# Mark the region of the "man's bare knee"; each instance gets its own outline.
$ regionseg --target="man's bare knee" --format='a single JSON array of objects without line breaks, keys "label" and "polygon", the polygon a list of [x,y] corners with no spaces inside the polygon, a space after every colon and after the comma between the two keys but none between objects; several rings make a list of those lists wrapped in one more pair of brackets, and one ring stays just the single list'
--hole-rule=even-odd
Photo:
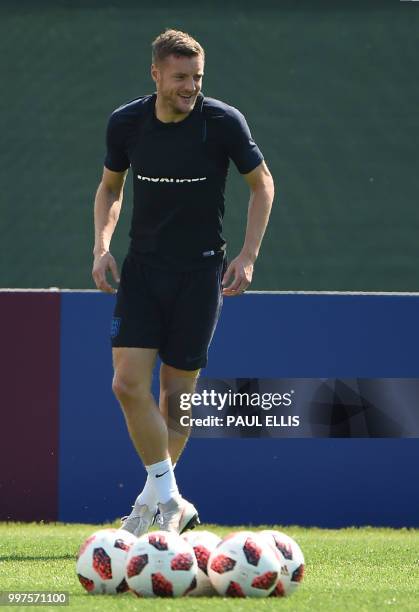
[{"label": "man's bare knee", "polygon": [[122,405],[124,405],[133,401],[137,402],[141,404],[148,403],[151,393],[147,383],[140,380],[134,380],[122,374],[115,373],[113,380],[112,389],[116,397]]},{"label": "man's bare knee", "polygon": [[199,375],[200,370],[190,371],[179,370],[165,364],[162,364],[160,370],[160,392],[166,401],[171,397],[174,399],[175,404],[178,404],[180,395],[184,393],[193,393],[195,389]]},{"label": "man's bare knee", "polygon": [[151,387],[152,373],[156,357],[157,350],[153,349],[127,348],[113,348],[114,368],[115,370],[112,388],[115,395],[125,410],[133,406],[149,405],[151,396]]}]

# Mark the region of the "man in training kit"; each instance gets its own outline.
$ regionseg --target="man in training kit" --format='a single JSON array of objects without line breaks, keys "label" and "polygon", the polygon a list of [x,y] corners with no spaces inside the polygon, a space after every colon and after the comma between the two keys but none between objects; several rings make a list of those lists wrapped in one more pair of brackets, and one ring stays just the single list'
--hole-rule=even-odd
[{"label": "man in training kit", "polygon": [[[95,237],[93,275],[97,288],[106,292],[114,292],[106,277],[108,270],[119,285],[111,331],[114,367],[113,390],[121,405],[132,441],[148,473],[145,486],[135,501],[131,514],[122,520],[122,527],[136,535],[144,534],[151,526],[159,509],[160,529],[181,533],[199,522],[197,508],[180,496],[173,469],[182,452],[190,432],[179,424],[179,396],[183,393],[193,394],[200,369],[207,364],[207,351],[219,317],[223,296],[238,296],[250,285],[254,265],[268,221],[274,193],[272,177],[241,113],[229,105],[201,94],[205,52],[198,42],[184,32],[167,30],[153,41],[151,74],[156,86],[156,93],[136,99],[116,109],[110,117],[107,133],[107,151],[102,179],[95,198]],[[245,241],[240,253],[227,267],[222,227],[225,187],[230,158],[249,184],[250,194]],[[134,184],[134,201],[129,250],[119,278],[116,263],[108,248],[120,213],[124,183],[130,166]],[[159,407],[151,394],[152,375],[158,353],[161,359]]]}]

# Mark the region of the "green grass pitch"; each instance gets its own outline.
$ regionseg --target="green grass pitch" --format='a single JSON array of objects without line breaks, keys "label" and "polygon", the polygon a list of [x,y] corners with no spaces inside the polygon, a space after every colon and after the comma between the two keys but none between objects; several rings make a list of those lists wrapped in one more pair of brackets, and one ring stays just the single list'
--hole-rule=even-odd
[{"label": "green grass pitch", "polygon": [[[369,528],[332,530],[308,529],[297,527],[273,527],[287,533],[296,539],[304,552],[306,564],[305,578],[297,592],[291,598],[237,599],[210,598],[150,599],[138,599],[128,593],[121,596],[92,596],[84,592],[75,574],[75,556],[82,541],[100,526],[95,525],[67,524],[32,524],[0,523],[0,591],[16,590],[21,591],[68,591],[70,596],[69,607],[45,606],[36,608],[44,610],[66,609],[91,611],[130,610],[169,612],[232,611],[236,612],[256,610],[305,612],[328,611],[380,611],[387,610],[408,611],[419,610],[419,530],[398,530]],[[223,536],[233,529],[206,524],[202,527]],[[26,606],[8,606],[0,609],[17,610],[33,609]],[[268,528],[263,526],[254,529]]]}]

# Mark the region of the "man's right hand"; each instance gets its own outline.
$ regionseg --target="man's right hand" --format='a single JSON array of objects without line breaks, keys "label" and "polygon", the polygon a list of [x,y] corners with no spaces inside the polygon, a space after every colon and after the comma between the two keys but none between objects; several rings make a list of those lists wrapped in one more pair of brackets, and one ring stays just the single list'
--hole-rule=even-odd
[{"label": "man's right hand", "polygon": [[116,262],[114,258],[109,251],[107,251],[99,255],[95,255],[92,273],[93,278],[97,288],[102,291],[108,293],[115,293],[116,289],[107,282],[107,272],[110,271],[115,282],[119,283],[120,279]]}]

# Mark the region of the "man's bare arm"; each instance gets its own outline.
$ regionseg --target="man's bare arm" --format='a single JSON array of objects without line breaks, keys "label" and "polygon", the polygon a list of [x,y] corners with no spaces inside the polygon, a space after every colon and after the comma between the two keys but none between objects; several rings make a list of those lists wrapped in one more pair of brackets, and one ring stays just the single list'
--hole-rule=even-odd
[{"label": "man's bare arm", "polygon": [[[236,296],[244,292],[251,283],[254,263],[259,253],[261,244],[268,222],[274,196],[274,184],[271,174],[264,161],[244,177],[250,188],[250,195],[247,220],[247,225],[244,243],[240,254],[232,260],[224,276],[223,281],[224,288],[223,295],[228,296]],[[227,285],[230,278],[233,280]]]},{"label": "man's bare arm", "polygon": [[109,251],[111,239],[118,221],[123,198],[123,190],[126,177],[128,171],[120,172],[114,172],[104,167],[102,179],[96,194],[94,208],[95,241],[93,253],[94,259],[92,274],[96,287],[102,291],[109,293],[114,293],[115,289],[108,283],[106,276],[108,269],[111,273],[116,283],[119,282],[119,277],[117,265],[115,260]]}]

